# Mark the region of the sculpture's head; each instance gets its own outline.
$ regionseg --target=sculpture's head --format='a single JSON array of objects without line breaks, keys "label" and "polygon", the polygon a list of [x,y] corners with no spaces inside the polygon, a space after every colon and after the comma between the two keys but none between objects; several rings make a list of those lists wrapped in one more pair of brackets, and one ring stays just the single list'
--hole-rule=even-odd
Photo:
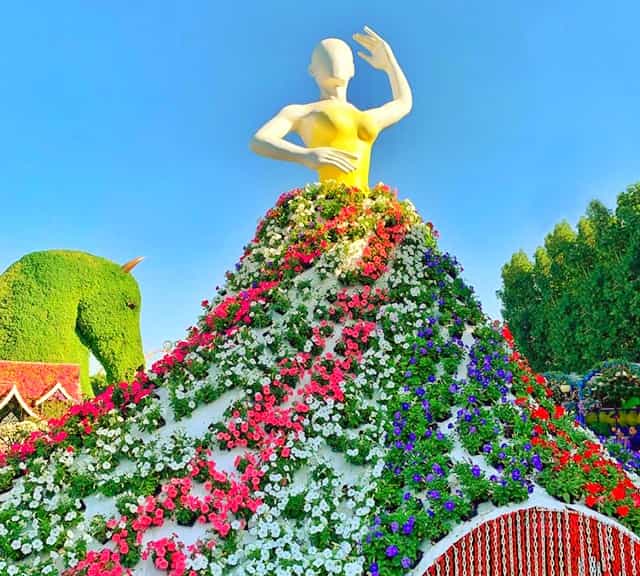
[{"label": "sculpture's head", "polygon": [[321,41],[314,49],[309,67],[309,73],[313,76],[321,90],[330,93],[335,93],[337,88],[342,87],[346,87],[349,81],[354,75],[354,62],[352,50],[347,43],[339,39],[333,38],[328,38]]},{"label": "sculpture's head", "polygon": [[109,381],[114,382],[131,379],[135,374],[136,370],[144,364],[144,360],[140,330],[140,312],[141,296],[137,282],[130,272],[143,258],[137,258],[122,266],[100,259],[102,263],[98,287],[87,291],[81,298],[78,308],[76,331],[81,340],[93,353],[105,370]]}]

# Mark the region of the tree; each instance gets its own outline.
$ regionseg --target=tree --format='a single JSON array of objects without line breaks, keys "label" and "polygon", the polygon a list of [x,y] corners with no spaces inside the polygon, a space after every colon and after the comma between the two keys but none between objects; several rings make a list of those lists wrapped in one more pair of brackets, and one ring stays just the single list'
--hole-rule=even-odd
[{"label": "tree", "polygon": [[522,251],[517,252],[502,270],[503,289],[497,292],[503,303],[503,316],[509,325],[519,346],[536,370],[584,371],[597,362],[613,357],[636,361],[640,355],[640,183],[630,187],[618,197],[616,211],[611,211],[596,199],[589,203],[585,215],[578,221],[577,232],[565,221],[560,222],[544,239],[544,245],[536,250],[533,266]]}]

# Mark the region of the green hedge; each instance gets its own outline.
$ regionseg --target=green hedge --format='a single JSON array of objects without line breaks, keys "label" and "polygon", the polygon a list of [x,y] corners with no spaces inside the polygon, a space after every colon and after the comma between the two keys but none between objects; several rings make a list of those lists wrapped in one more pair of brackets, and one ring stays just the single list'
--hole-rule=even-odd
[{"label": "green hedge", "polygon": [[503,305],[503,318],[509,325],[519,348],[537,371],[561,370],[567,372],[583,372],[603,359],[615,357],[636,362],[640,354],[640,184],[635,184],[618,196],[616,211],[611,211],[598,201],[591,201],[585,216],[581,218],[576,231],[564,220],[545,238],[544,247],[537,248],[533,262],[523,251],[516,252],[502,270],[503,287],[498,293]]},{"label": "green hedge", "polygon": [[89,379],[89,349],[102,365],[110,382],[131,378],[144,361],[139,325],[141,297],[137,283],[132,275],[123,271],[120,265],[84,252],[54,250],[31,253],[10,266],[0,277],[0,359],[11,360],[80,363],[82,388],[85,395],[93,395]]}]

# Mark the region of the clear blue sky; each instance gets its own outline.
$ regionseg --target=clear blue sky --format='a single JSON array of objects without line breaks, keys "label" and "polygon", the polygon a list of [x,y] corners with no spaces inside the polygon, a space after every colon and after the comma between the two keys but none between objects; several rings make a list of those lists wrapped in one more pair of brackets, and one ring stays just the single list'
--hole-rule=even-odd
[{"label": "clear blue sky", "polygon": [[[122,262],[141,254],[148,258],[135,272],[143,292],[143,335],[147,351],[159,347],[164,340],[180,338],[199,312],[201,299],[211,296],[252,235],[257,222],[281,192],[315,179],[312,171],[251,155],[247,143],[254,130],[284,104],[314,100],[317,89],[305,70],[314,44],[328,35],[347,39],[367,23],[389,41],[415,90],[412,115],[381,135],[374,149],[371,180],[390,183],[441,231],[441,246],[459,257],[487,312],[497,317],[501,265],[520,247],[531,253],[555,223],[564,218],[574,224],[594,196],[611,206],[624,186],[640,179],[640,2],[623,2],[451,2],[383,1],[252,2],[124,1],[96,2],[63,0],[59,2],[4,3],[0,16],[0,199],[0,270],[30,251],[52,248],[80,249]],[[380,104],[390,96],[385,75],[358,59],[349,98],[361,108]]]}]

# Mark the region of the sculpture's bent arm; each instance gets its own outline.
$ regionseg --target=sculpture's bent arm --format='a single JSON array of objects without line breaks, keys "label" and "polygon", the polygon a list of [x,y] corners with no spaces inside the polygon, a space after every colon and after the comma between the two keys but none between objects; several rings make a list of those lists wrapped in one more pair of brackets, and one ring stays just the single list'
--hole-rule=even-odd
[{"label": "sculpture's bent arm", "polygon": [[323,165],[330,165],[338,168],[343,172],[348,173],[354,171],[356,167],[354,162],[359,158],[356,154],[328,147],[307,148],[290,142],[283,138],[290,132],[295,130],[296,122],[303,116],[307,109],[304,105],[291,105],[285,107],[273,118],[261,127],[250,141],[250,149],[260,155],[275,159],[296,162],[309,168],[316,169]]},{"label": "sculpture's bent arm", "polygon": [[285,140],[284,137],[294,129],[295,124],[303,112],[303,106],[295,105],[285,106],[281,111],[258,130],[250,141],[250,149],[260,155],[275,159],[295,162],[304,164],[309,149]]}]

